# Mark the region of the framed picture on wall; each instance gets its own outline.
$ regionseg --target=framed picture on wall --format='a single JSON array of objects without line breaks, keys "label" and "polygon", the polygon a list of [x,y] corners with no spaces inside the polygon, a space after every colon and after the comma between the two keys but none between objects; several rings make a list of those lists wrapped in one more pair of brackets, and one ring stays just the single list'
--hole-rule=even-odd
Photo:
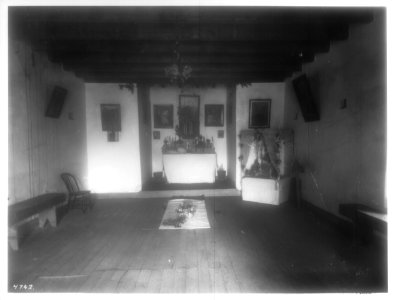
[{"label": "framed picture on wall", "polygon": [[173,128],[173,105],[155,105],[153,106],[154,120],[154,128]]},{"label": "framed picture on wall", "polygon": [[153,139],[157,140],[160,139],[160,131],[153,131]]},{"label": "framed picture on wall", "polygon": [[211,104],[207,104],[206,106],[205,104],[205,126],[208,127],[213,127],[224,126],[224,105]]},{"label": "framed picture on wall", "polygon": [[199,136],[200,132],[200,113],[199,115],[200,107],[200,97],[196,95],[185,95],[181,94],[183,95],[179,95],[178,120],[179,118],[179,133],[180,137],[187,139],[191,139]]},{"label": "framed picture on wall", "polygon": [[271,99],[250,99],[249,104],[249,128],[270,128],[270,123],[271,103]]},{"label": "framed picture on wall", "polygon": [[101,104],[101,115],[102,129],[103,131],[112,132],[120,132],[121,130],[121,109],[120,104]]}]

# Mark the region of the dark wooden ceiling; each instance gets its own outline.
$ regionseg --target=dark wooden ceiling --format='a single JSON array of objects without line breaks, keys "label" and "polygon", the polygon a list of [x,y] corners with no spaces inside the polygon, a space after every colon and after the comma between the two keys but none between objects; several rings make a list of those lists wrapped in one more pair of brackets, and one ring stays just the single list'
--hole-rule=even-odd
[{"label": "dark wooden ceiling", "polygon": [[314,60],[315,55],[328,51],[332,41],[347,40],[350,24],[371,22],[373,15],[369,8],[319,8],[233,7],[9,7],[10,38],[29,40],[36,51],[45,51],[53,62],[62,63],[65,69],[72,71],[87,82],[126,82],[167,83],[164,68],[174,62],[173,52],[177,40],[182,62],[191,66],[193,70],[190,82],[198,84],[264,82],[282,81],[300,69],[302,64]]}]

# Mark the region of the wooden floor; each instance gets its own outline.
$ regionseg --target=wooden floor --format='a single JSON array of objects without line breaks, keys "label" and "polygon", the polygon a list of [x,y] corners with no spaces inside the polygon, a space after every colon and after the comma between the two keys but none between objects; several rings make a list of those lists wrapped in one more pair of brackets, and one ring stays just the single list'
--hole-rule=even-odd
[{"label": "wooden floor", "polygon": [[158,230],[159,225],[168,199],[109,199],[98,202],[92,212],[85,215],[76,210],[70,211],[56,229],[49,228],[38,230],[26,240],[19,251],[9,251],[9,292],[24,292],[23,284],[28,292],[72,292],[167,293],[228,292],[232,293],[247,292],[257,293],[276,292],[290,293],[303,292],[369,292],[386,291],[386,250],[370,245],[355,247],[348,237],[341,235],[309,213],[288,204],[273,206],[244,202],[238,197],[206,197],[206,206],[212,228],[195,230]]}]

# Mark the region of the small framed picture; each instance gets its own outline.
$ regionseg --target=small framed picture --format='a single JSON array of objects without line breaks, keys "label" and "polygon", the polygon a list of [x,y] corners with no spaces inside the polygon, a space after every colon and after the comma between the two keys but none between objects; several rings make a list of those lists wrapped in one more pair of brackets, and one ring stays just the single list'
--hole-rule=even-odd
[{"label": "small framed picture", "polygon": [[153,139],[157,140],[160,139],[160,131],[153,131]]},{"label": "small framed picture", "polygon": [[250,99],[249,104],[249,128],[270,128],[270,123],[271,103],[271,99]]},{"label": "small framed picture", "polygon": [[108,131],[107,134],[107,141],[110,142],[118,142],[119,140],[119,132],[117,131],[113,132],[115,131]]},{"label": "small framed picture", "polygon": [[224,105],[210,104],[206,105],[205,106],[205,126],[208,127],[219,127],[224,126]]},{"label": "small framed picture", "polygon": [[217,134],[218,138],[224,138],[224,130],[218,130]]},{"label": "small framed picture", "polygon": [[102,129],[103,131],[112,132],[120,132],[121,130],[121,109],[120,104],[101,104],[101,113]]},{"label": "small framed picture", "polygon": [[155,105],[153,106],[154,116],[154,128],[173,128],[173,105]]}]

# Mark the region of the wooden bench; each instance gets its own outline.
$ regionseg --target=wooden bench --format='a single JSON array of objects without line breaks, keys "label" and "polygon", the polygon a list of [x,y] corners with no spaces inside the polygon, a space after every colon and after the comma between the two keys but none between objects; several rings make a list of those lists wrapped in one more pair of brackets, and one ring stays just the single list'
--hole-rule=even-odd
[{"label": "wooden bench", "polygon": [[39,227],[43,228],[47,221],[54,227],[58,225],[57,207],[66,204],[66,195],[62,193],[48,193],[23,201],[8,206],[8,219],[9,228],[8,233],[9,245],[14,250],[18,250],[21,242],[22,235],[19,231],[20,227],[33,219],[38,218],[39,222]]},{"label": "wooden bench", "polygon": [[365,205],[359,204],[340,204],[339,207],[339,213],[349,219],[353,223],[354,239],[360,241],[369,241],[375,231],[382,233],[386,236],[387,234],[387,213],[383,211],[375,210]]}]

